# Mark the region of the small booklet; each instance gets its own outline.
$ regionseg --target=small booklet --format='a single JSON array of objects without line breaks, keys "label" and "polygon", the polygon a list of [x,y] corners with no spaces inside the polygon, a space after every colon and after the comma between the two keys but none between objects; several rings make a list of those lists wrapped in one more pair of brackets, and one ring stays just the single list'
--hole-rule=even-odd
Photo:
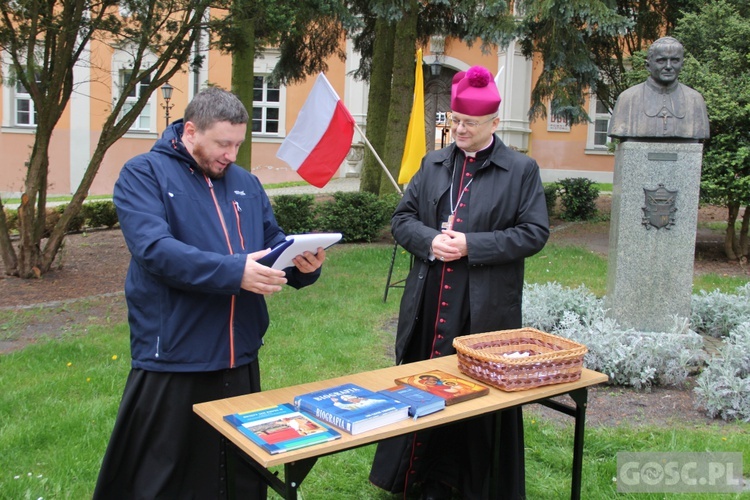
[{"label": "small booklet", "polygon": [[416,419],[419,417],[433,413],[444,409],[446,405],[446,400],[429,392],[417,388],[410,385],[397,385],[377,392],[399,401],[409,404],[409,415]]},{"label": "small booklet", "polygon": [[446,405],[450,405],[485,395],[490,391],[487,387],[472,381],[438,370],[432,370],[405,377],[395,379],[395,383],[405,385],[409,385],[441,397],[445,399]]},{"label": "small booklet", "polygon": [[342,233],[310,233],[306,234],[287,235],[285,240],[273,247],[269,253],[256,261],[266,266],[281,270],[294,265],[292,259],[306,251],[317,253],[317,249],[321,247],[326,249],[340,241],[342,238]]},{"label": "small booklet", "polygon": [[293,399],[295,408],[354,435],[409,418],[409,405],[350,383],[341,385],[318,391],[299,395]]},{"label": "small booklet", "polygon": [[299,412],[291,404],[282,404],[277,406],[269,407],[247,412],[242,412],[224,416],[224,420],[231,424],[255,443],[271,454],[276,454],[341,438],[340,433],[314,418]]}]

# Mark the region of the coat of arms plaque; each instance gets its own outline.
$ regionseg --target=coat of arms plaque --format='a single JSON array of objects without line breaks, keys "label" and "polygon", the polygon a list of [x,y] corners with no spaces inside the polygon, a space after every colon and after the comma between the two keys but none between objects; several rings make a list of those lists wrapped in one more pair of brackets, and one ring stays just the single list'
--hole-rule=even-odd
[{"label": "coat of arms plaque", "polygon": [[642,223],[648,230],[652,227],[669,229],[675,224],[676,200],[678,190],[667,190],[663,183],[659,183],[657,188],[652,190],[644,187],[645,201],[646,205],[642,209],[644,213]]}]

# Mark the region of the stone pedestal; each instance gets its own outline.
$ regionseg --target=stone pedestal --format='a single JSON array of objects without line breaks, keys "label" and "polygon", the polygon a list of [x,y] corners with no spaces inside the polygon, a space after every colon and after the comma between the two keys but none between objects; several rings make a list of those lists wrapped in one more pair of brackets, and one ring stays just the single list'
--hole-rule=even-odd
[{"label": "stone pedestal", "polygon": [[609,315],[625,328],[656,332],[671,330],[675,316],[686,319],[690,316],[702,154],[703,146],[699,143],[627,142],[618,145],[616,153],[610,230],[607,293],[605,303]]},{"label": "stone pedestal", "polygon": [[352,144],[346,158],[347,167],[346,168],[345,177],[354,177],[359,178],[361,173],[363,158],[364,160],[364,144],[360,142]]}]

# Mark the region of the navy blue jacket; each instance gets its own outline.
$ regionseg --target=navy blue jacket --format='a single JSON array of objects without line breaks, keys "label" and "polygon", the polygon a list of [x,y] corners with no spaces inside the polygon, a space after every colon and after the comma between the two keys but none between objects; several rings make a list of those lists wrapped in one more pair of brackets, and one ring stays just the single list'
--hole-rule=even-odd
[{"label": "navy blue jacket", "polygon": [[[148,153],[135,157],[124,165],[114,189],[114,200],[124,237],[132,256],[125,286],[131,337],[132,367],[146,370],[166,372],[194,372],[211,371],[244,365],[256,359],[269,320],[264,296],[240,289],[247,254],[273,246],[286,237],[275,220],[270,202],[257,177],[232,163],[221,180],[210,180],[202,174],[181,141],[183,125],[180,119],[171,125]],[[288,283],[296,288],[312,284],[318,277],[321,270],[307,274],[290,267],[287,271]]]}]

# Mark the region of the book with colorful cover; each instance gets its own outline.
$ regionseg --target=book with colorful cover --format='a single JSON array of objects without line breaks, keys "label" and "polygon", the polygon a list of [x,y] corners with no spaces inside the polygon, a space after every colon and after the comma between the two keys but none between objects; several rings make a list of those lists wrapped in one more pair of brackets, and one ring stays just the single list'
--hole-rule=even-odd
[{"label": "book with colorful cover", "polygon": [[348,383],[326,389],[298,395],[294,399],[294,407],[353,435],[409,418],[409,405],[392,399],[354,384]]},{"label": "book with colorful cover", "polygon": [[395,383],[405,385],[409,385],[441,397],[446,400],[446,405],[450,405],[485,395],[490,391],[487,387],[472,381],[438,370],[429,371],[395,379]]},{"label": "book with colorful cover", "polygon": [[279,405],[246,412],[242,412],[224,416],[224,420],[231,424],[256,444],[271,454],[276,454],[341,438],[340,433],[314,418],[298,411],[290,404]]},{"label": "book with colorful cover", "polygon": [[446,400],[427,391],[408,385],[396,385],[396,386],[385,389],[378,392],[399,401],[409,404],[409,415],[415,419],[444,409],[446,404]]}]

